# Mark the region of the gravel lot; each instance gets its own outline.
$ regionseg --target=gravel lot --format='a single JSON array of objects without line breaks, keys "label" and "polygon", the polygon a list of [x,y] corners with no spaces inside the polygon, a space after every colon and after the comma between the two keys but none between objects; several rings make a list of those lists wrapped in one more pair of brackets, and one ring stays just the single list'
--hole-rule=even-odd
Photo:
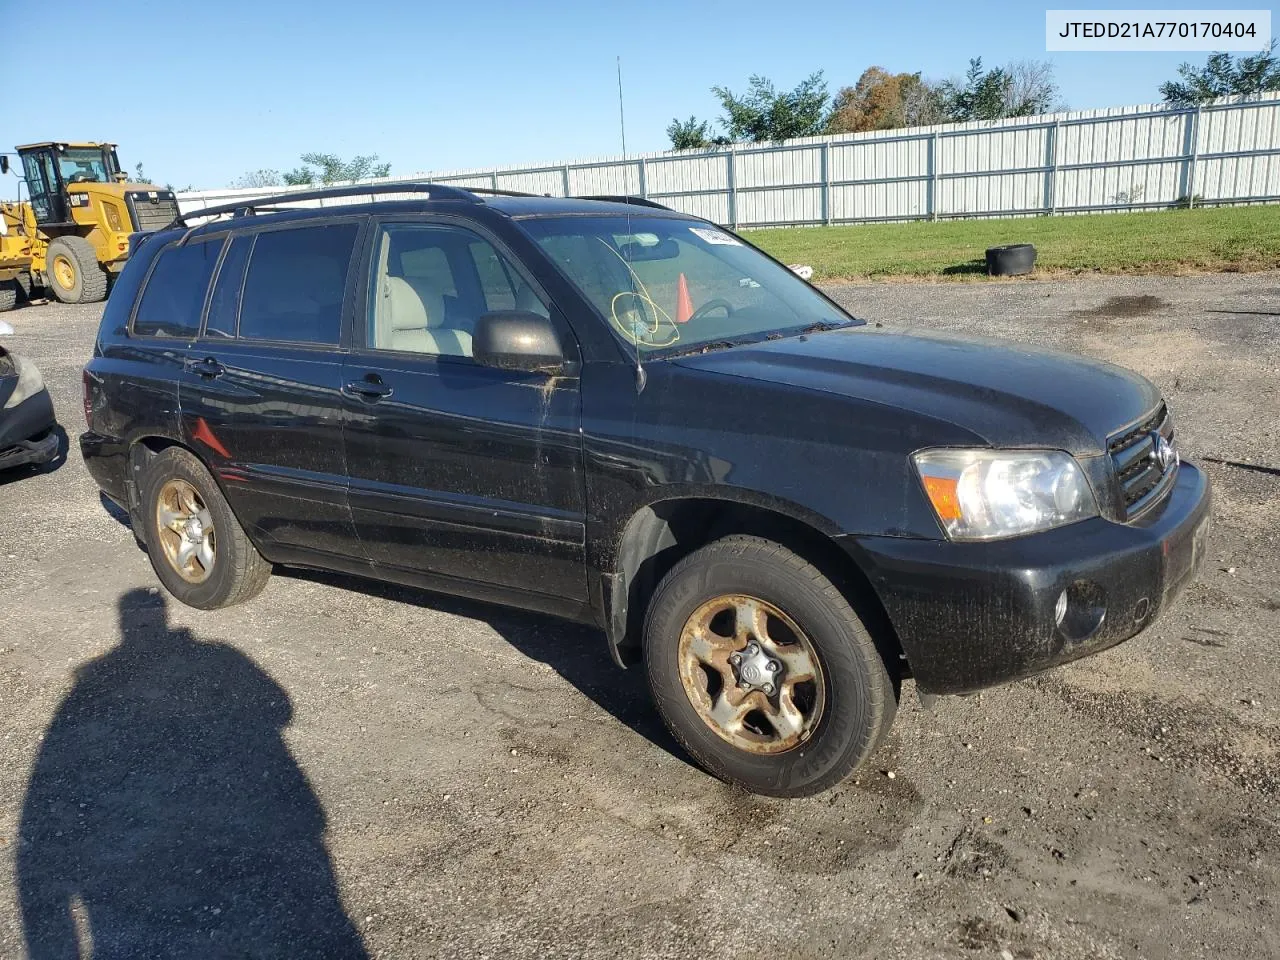
[{"label": "gravel lot", "polygon": [[[908,683],[894,734],[856,780],[808,801],[765,801],[734,792],[690,766],[660,726],[637,671],[617,672],[594,632],[548,619],[344,578],[282,573],[248,606],[208,614],[167,604],[128,530],[104,508],[79,458],[80,368],[89,352],[99,309],[46,306],[6,314],[18,332],[6,342],[41,366],[73,444],[62,467],[0,480],[0,957],[60,956],[93,942],[95,956],[676,957],[1280,957],[1280,534],[1280,273],[1229,276],[833,287],[854,312],[890,327],[925,325],[1055,345],[1126,364],[1159,383],[1179,419],[1183,452],[1203,462],[1216,486],[1217,528],[1203,576],[1156,629],[1112,651],[1041,677],[922,711]],[[22,900],[43,939],[29,942],[19,917]]]}]

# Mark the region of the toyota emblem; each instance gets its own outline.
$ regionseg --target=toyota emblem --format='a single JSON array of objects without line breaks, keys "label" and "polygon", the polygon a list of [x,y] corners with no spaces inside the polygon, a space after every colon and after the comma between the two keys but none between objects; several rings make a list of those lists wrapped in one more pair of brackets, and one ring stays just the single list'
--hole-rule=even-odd
[{"label": "toyota emblem", "polygon": [[1152,437],[1154,448],[1154,458],[1158,464],[1162,473],[1166,473],[1178,463],[1178,454],[1169,440],[1159,433],[1153,433]]}]

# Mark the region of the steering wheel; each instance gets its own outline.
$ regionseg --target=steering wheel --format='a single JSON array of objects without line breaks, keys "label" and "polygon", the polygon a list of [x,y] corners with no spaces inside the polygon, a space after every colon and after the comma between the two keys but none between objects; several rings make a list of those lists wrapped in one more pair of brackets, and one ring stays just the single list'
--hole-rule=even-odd
[{"label": "steering wheel", "polygon": [[700,319],[712,311],[718,309],[723,309],[725,312],[726,319],[734,313],[734,306],[726,300],[721,298],[715,298],[699,306],[690,316],[688,322]]},{"label": "steering wheel", "polygon": [[89,176],[83,173],[78,173],[68,178],[68,182],[73,183],[78,183],[91,182]]}]

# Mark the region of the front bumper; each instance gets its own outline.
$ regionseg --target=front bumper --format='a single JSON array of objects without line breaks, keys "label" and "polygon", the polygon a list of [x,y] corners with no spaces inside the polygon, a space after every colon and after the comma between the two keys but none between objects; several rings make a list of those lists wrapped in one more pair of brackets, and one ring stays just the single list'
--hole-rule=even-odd
[{"label": "front bumper", "polygon": [[22,465],[47,463],[59,455],[60,439],[55,430],[56,422],[52,402],[47,390],[41,390],[12,408],[0,411],[0,470]]},{"label": "front bumper", "polygon": [[[1163,504],[1132,525],[1095,518],[1040,534],[984,544],[885,537],[846,536],[838,539],[868,575],[894,627],[920,690],[932,693],[964,693],[1027,676],[1116,645],[1149,627],[1199,569],[1206,551],[1212,494],[1206,477],[1193,464],[1182,463],[1173,490]],[[1061,626],[1056,620],[1055,604],[1069,586],[1073,607]],[[1075,615],[1078,598],[1088,598],[1085,627]]]}]

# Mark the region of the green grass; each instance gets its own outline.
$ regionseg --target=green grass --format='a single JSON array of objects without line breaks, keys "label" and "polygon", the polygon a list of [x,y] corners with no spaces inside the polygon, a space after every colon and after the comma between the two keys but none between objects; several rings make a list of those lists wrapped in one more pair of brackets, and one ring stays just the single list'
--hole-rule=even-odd
[{"label": "green grass", "polygon": [[784,262],[813,265],[816,280],[899,278],[975,279],[985,276],[984,252],[987,247],[1024,242],[1034,243],[1038,252],[1036,273],[1161,273],[1247,271],[1280,268],[1280,206],[1254,206],[1166,212],[974,220],[754,230],[747,235],[757,245]]}]

